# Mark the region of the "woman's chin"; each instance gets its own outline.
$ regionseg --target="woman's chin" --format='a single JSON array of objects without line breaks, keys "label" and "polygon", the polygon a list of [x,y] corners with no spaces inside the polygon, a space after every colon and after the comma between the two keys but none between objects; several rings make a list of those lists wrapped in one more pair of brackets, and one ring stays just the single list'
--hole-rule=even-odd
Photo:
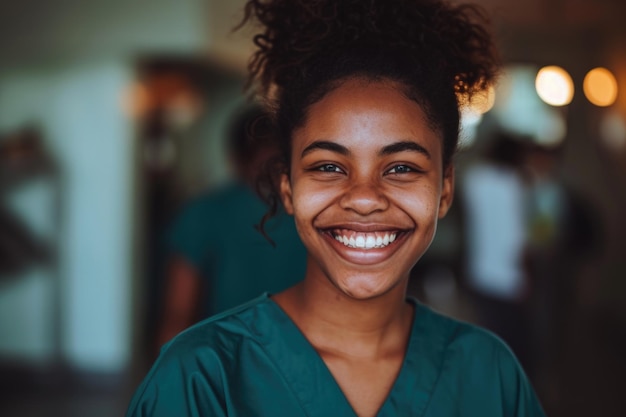
[{"label": "woman's chin", "polygon": [[353,277],[346,280],[342,280],[336,283],[336,287],[348,297],[355,300],[369,300],[383,295],[389,292],[395,286],[394,283],[388,282],[381,282],[380,280],[376,280],[369,277]]}]

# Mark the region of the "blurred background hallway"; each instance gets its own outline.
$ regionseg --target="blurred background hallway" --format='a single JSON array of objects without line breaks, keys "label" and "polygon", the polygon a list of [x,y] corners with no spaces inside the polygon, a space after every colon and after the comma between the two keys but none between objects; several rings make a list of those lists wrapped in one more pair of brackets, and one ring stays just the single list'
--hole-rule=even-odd
[{"label": "blurred background hallway", "polygon": [[[225,140],[230,119],[242,103],[246,61],[252,49],[249,32],[229,33],[239,20],[244,0],[154,0],[149,2],[54,0],[24,0],[0,5],[0,323],[0,415],[8,417],[122,416],[132,392],[154,359],[163,306],[165,263],[168,255],[163,238],[186,202],[232,181]],[[453,211],[441,222],[433,246],[412,273],[410,292],[432,307],[458,318],[487,326],[485,305],[516,317],[503,322],[502,338],[524,336],[528,372],[550,417],[623,416],[626,405],[626,180],[626,2],[619,0],[477,0],[491,14],[505,66],[499,86],[480,103],[469,104],[463,115],[462,148],[457,160],[457,194]],[[490,155],[504,133],[514,142],[505,180],[501,165],[488,172]],[[511,263],[480,257],[475,240],[510,252]],[[541,68],[555,65],[568,72],[564,79],[548,74],[547,94],[538,81]],[[477,227],[489,209],[501,223],[495,231]],[[609,70],[599,73],[600,91],[587,81],[592,68]],[[506,191],[478,199],[487,205],[479,209],[471,199],[498,188]]]}]

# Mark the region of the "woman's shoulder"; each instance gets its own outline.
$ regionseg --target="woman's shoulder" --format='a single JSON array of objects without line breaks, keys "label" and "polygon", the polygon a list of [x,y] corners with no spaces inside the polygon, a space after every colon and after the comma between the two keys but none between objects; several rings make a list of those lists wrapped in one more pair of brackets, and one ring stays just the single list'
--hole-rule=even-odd
[{"label": "woman's shoulder", "polygon": [[423,304],[416,302],[418,317],[423,323],[421,327],[423,332],[431,335],[431,340],[435,342],[445,356],[456,358],[465,363],[478,363],[482,362],[494,364],[494,360],[517,362],[515,356],[509,347],[500,337],[488,330],[469,322],[443,314]]},{"label": "woman's shoulder", "polygon": [[160,357],[165,357],[173,355],[187,354],[196,351],[213,351],[217,352],[231,349],[235,345],[243,343],[253,343],[259,339],[261,335],[258,329],[261,325],[259,321],[266,323],[271,321],[271,301],[268,294],[263,294],[245,303],[203,320],[181,332],[173,338],[162,347]]},{"label": "woman's shoulder", "polygon": [[[441,407],[453,407],[455,414],[459,412],[458,407],[462,405],[469,415],[498,416],[505,410],[507,415],[544,417],[544,413],[531,384],[513,352],[497,335],[476,325],[443,315],[425,306],[419,306],[422,324],[421,328],[428,333],[431,356],[430,362],[435,369],[436,381],[433,387],[431,404]],[[457,400],[452,404],[448,403],[451,396]],[[481,414],[473,414],[478,410]]]},{"label": "woman's shoulder", "polygon": [[263,334],[259,331],[259,327],[267,326],[271,319],[270,299],[266,293],[255,299],[199,322],[183,331],[162,346],[160,353],[147,375],[146,380],[154,379],[158,380],[171,377],[173,372],[188,375],[200,371],[206,375],[219,376],[236,364],[233,356],[233,352],[241,351],[245,346],[262,345],[263,341]]},{"label": "woman's shoulder", "polygon": [[262,326],[270,321],[272,312],[268,295],[264,294],[247,303],[200,322],[180,333],[163,346],[158,357],[138,388],[131,402],[127,416],[145,416],[144,411],[149,409],[164,410],[176,410],[183,415],[192,415],[187,409],[192,406],[186,400],[194,391],[202,392],[205,401],[214,402],[206,410],[217,410],[225,394],[228,390],[229,376],[238,365],[238,360],[233,353],[248,349],[255,349],[262,344],[262,337],[256,329],[260,326],[255,322],[260,321]]}]

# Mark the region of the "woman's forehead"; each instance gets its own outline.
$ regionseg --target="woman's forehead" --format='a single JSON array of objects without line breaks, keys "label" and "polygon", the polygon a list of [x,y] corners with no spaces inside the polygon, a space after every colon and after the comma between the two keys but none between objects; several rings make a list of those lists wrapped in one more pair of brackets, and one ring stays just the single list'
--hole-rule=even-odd
[{"label": "woman's forehead", "polygon": [[399,85],[386,82],[372,82],[364,83],[358,80],[343,83],[325,95],[322,99],[310,106],[303,124],[298,130],[300,134],[319,136],[326,135],[353,136],[359,134],[370,134],[378,131],[393,135],[422,135],[427,131],[434,133],[430,127],[421,105],[406,96]]},{"label": "woman's forehead", "polygon": [[331,150],[329,146],[320,147],[311,145],[318,143],[334,143],[347,150],[346,154],[357,156],[366,153],[384,154],[383,150],[397,143],[412,142],[427,150],[427,154],[435,159],[441,156],[441,136],[431,128],[420,105],[406,97],[398,86],[385,82],[373,82],[363,83],[357,80],[344,83],[336,88],[310,107],[304,124],[294,132],[293,152],[302,155],[306,149],[323,150]]}]

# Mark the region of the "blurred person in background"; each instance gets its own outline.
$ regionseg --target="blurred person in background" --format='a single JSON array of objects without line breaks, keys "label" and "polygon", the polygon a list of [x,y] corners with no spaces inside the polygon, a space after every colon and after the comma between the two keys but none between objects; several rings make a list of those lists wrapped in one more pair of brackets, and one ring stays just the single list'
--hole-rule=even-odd
[{"label": "blurred person in background", "polygon": [[269,242],[255,227],[266,213],[268,208],[255,193],[255,178],[265,162],[270,161],[275,149],[265,134],[258,134],[253,138],[249,135],[252,128],[256,133],[267,128],[261,118],[262,110],[256,105],[248,105],[234,114],[227,135],[227,152],[235,177],[233,181],[198,196],[187,202],[174,220],[166,237],[166,248],[168,255],[161,324],[158,334],[158,347],[169,340],[179,332],[197,321],[235,306],[266,292],[276,293],[294,284],[304,275],[306,254],[295,228],[292,217],[281,211],[264,226],[273,243]]},{"label": "blurred person in background", "polygon": [[603,233],[598,214],[589,201],[565,183],[559,172],[562,150],[562,146],[548,146],[536,144],[528,147],[523,163],[528,173],[528,188],[526,205],[528,238],[525,254],[525,266],[532,283],[531,312],[533,319],[533,342],[532,351],[541,382],[553,393],[555,389],[554,378],[560,365],[561,354],[565,348],[565,340],[568,327],[576,325],[573,320],[576,295],[582,267],[600,251]]},{"label": "blurred person in background", "polygon": [[524,264],[525,252],[527,244],[525,175],[523,169],[525,140],[501,131],[494,136],[481,159],[468,168],[462,183],[462,194],[465,210],[467,265],[466,284],[475,301],[474,305],[479,323],[503,338],[512,349],[526,370],[531,372],[529,338],[530,334],[527,304],[530,288],[530,283]]}]

